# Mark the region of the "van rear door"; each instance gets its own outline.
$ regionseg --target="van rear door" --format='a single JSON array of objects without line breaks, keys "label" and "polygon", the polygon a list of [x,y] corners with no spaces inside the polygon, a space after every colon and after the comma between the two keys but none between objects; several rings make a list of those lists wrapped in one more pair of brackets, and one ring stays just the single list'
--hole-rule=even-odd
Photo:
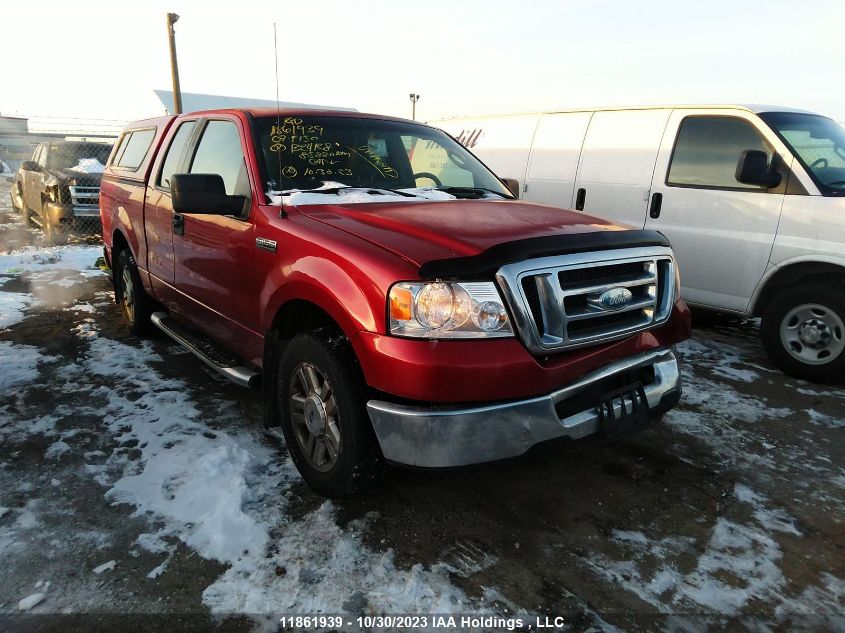
[{"label": "van rear door", "polygon": [[657,156],[671,109],[647,109],[643,110],[627,110],[597,111],[590,121],[579,163],[573,208],[636,228],[642,228],[645,223],[647,202]]},{"label": "van rear door", "polygon": [[[779,221],[792,157],[781,141],[751,112],[739,109],[678,109],[672,113],[660,152],[652,186],[652,202],[646,227],[663,232],[670,240],[680,267],[684,298],[692,303],[709,307],[744,312],[757,285],[767,268]],[[773,154],[781,156],[774,168],[782,174],[781,185],[773,188],[747,185],[736,180],[737,165],[744,150],[762,150],[768,154],[770,166]]]}]

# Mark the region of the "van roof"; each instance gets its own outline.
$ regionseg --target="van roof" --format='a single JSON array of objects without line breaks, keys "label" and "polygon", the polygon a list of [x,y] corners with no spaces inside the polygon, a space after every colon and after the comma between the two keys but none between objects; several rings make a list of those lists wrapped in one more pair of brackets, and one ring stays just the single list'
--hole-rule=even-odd
[{"label": "van roof", "polygon": [[443,121],[457,119],[482,118],[495,118],[513,116],[521,116],[575,112],[611,111],[628,110],[691,109],[740,109],[759,114],[769,112],[784,112],[808,114],[819,114],[811,111],[796,108],[774,105],[752,104],[662,104],[660,105],[610,106],[594,107],[584,107],[553,109],[538,111],[528,111],[499,114],[469,115],[454,116],[435,120]]}]

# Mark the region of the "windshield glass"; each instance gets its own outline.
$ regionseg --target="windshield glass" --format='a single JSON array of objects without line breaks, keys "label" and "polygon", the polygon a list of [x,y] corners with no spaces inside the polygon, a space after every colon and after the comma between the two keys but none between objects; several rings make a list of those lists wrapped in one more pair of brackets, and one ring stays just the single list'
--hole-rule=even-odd
[{"label": "windshield glass", "polygon": [[845,195],[845,129],[831,119],[817,115],[794,113],[768,113],[760,115],[793,151],[800,161],[808,170],[824,195]]},{"label": "windshield glass", "polygon": [[72,169],[79,166],[84,167],[89,166],[95,161],[103,167],[107,161],[111,150],[111,146],[103,143],[75,143],[68,143],[52,144],[48,147],[46,168],[51,169]]},{"label": "windshield glass", "polygon": [[376,188],[386,190],[444,189],[461,188],[460,194],[472,188],[493,193],[498,197],[512,197],[511,193],[497,178],[463,147],[443,132],[423,125],[375,119],[331,116],[299,117],[258,117],[255,128],[256,142],[262,152],[266,168],[266,185],[268,192],[318,189],[325,185],[333,190],[344,187]]}]

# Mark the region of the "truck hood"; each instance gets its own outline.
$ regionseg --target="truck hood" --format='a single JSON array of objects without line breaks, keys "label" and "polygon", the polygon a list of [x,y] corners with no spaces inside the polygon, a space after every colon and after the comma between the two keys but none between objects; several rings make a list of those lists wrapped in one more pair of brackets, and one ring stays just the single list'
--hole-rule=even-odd
[{"label": "truck hood", "polygon": [[102,177],[102,173],[94,172],[88,172],[66,168],[61,169],[52,169],[46,170],[46,172],[62,181],[73,179],[81,182],[84,181],[91,186],[98,186]]},{"label": "truck hood", "polygon": [[433,260],[474,256],[498,244],[542,236],[625,230],[624,228],[595,217],[555,207],[518,201],[488,200],[411,201],[396,203],[304,205],[296,208],[304,215],[357,236],[380,246],[419,266]]}]

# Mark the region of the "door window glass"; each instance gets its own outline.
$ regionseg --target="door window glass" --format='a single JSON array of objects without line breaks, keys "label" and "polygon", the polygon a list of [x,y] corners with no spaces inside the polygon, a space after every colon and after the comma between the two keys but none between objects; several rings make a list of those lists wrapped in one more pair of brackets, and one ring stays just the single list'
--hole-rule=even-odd
[{"label": "door window glass", "polygon": [[716,117],[697,116],[684,119],[679,130],[667,180],[669,185],[758,190],[763,188],[740,183],[735,177],[741,153],[746,150],[758,150],[766,153],[771,164],[773,152],[754,126],[741,119],[726,116]]},{"label": "door window glass", "polygon": [[250,197],[250,190],[240,138],[236,125],[229,121],[210,121],[205,127],[198,147],[191,164],[190,173],[218,174],[223,178],[227,195],[238,195]]},{"label": "door window glass", "polygon": [[189,121],[180,125],[169,147],[157,180],[156,184],[169,189],[170,183],[170,178],[176,171],[179,167],[183,153],[192,133],[196,123],[195,121]]}]

